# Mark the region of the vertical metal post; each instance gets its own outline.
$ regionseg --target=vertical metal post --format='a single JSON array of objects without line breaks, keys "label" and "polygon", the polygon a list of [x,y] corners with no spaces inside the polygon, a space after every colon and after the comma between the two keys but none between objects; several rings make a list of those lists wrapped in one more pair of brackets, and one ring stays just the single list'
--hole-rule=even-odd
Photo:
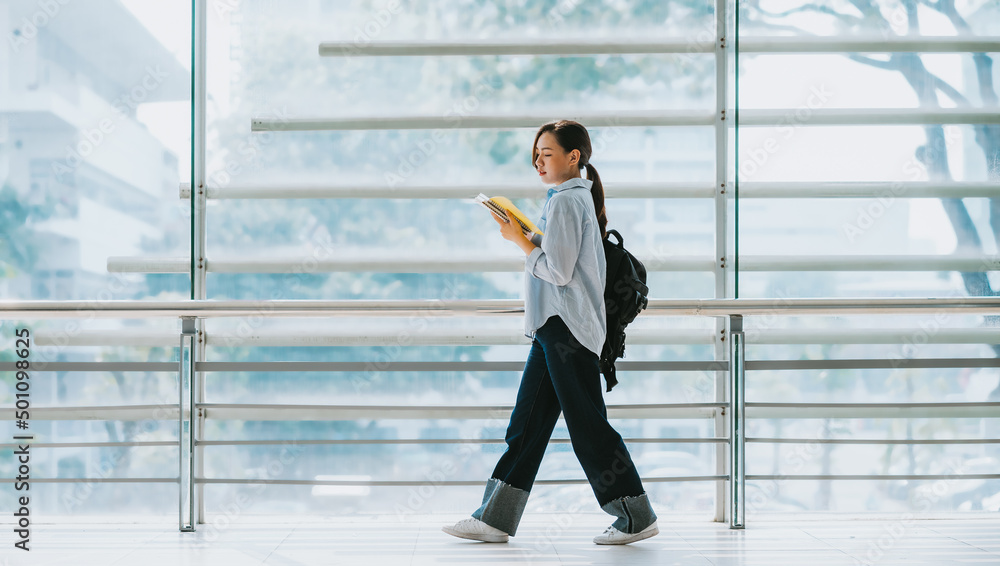
[{"label": "vertical metal post", "polygon": [[742,315],[729,315],[730,356],[730,401],[729,405],[730,417],[730,429],[729,433],[730,443],[730,529],[744,529],[745,509],[745,349]]},{"label": "vertical metal post", "polygon": [[[714,126],[715,148],[715,193],[714,197],[715,223],[715,237],[714,298],[733,298],[729,286],[729,274],[731,262],[727,262],[730,224],[728,210],[730,191],[726,191],[728,167],[728,123],[725,118],[728,98],[728,54],[724,40],[727,29],[727,19],[730,0],[715,0],[715,25],[716,115]],[[728,358],[728,345],[725,340],[727,321],[725,317],[715,317],[714,359],[721,360]],[[726,483],[719,480],[716,484],[715,511],[714,520],[720,522],[725,521],[727,502]],[[727,398],[727,375],[725,370],[713,371],[714,401],[724,403]],[[716,475],[726,475],[727,461],[726,446],[718,443],[715,447]],[[725,436],[728,428],[726,416],[719,411],[714,420],[714,430],[717,437]]]},{"label": "vertical metal post", "polygon": [[[207,52],[207,0],[192,0],[192,98],[191,209],[192,219],[191,242],[191,298],[196,300],[207,299],[206,284],[207,265],[206,242],[206,164]],[[196,466],[192,479],[197,496],[195,500],[197,522],[205,523],[204,494],[204,484],[196,482],[198,478],[204,477],[203,446],[197,441],[194,445]],[[205,376],[193,371],[197,388],[193,389],[195,401],[191,406],[194,413],[192,420],[197,420],[196,433],[204,429],[204,413],[195,408],[205,401]],[[193,361],[205,360],[205,319],[195,319],[196,337],[193,344]]]},{"label": "vertical metal post", "polygon": [[196,387],[194,369],[194,345],[196,340],[195,317],[182,317],[182,332],[180,336],[178,387],[179,385],[179,427],[178,431],[179,465],[179,531],[192,533],[195,529],[194,519],[195,505],[194,477],[195,467],[195,429],[196,425],[195,408],[195,393]]}]

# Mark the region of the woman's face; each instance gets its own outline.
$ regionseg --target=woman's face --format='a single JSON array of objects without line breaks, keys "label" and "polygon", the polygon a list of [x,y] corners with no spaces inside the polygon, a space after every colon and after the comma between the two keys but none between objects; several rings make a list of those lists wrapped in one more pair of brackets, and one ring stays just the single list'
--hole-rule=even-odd
[{"label": "woman's face", "polygon": [[559,184],[571,178],[580,176],[579,167],[580,150],[574,150],[567,153],[557,142],[555,136],[550,132],[544,132],[539,138],[536,146],[537,156],[535,162],[535,166],[542,181],[549,184]]}]

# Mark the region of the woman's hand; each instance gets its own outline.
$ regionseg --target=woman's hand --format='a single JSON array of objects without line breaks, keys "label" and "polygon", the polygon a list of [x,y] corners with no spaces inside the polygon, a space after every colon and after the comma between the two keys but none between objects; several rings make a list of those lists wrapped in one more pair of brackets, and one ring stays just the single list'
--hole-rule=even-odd
[{"label": "woman's hand", "polygon": [[494,214],[493,217],[500,226],[501,230],[501,234],[504,239],[512,241],[516,243],[527,239],[524,235],[521,226],[513,217],[512,213],[507,210],[507,215],[510,220],[504,221]]}]

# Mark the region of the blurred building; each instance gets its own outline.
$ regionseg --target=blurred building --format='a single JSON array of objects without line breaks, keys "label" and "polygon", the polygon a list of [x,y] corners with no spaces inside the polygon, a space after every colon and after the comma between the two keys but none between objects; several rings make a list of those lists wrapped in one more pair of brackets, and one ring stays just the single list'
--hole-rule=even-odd
[{"label": "blurred building", "polygon": [[[9,39],[0,50],[0,186],[9,185],[26,205],[44,205],[52,214],[47,220],[33,225],[36,234],[32,243],[42,250],[32,273],[21,273],[7,281],[6,295],[42,299],[62,299],[96,296],[107,276],[106,259],[113,255],[138,255],[143,238],[155,240],[164,234],[159,221],[164,193],[178,191],[177,158],[135,118],[139,103],[189,100],[189,72],[118,0],[96,0],[85,2],[4,2],[0,7],[0,27]],[[83,18],[89,25],[78,25]]]}]

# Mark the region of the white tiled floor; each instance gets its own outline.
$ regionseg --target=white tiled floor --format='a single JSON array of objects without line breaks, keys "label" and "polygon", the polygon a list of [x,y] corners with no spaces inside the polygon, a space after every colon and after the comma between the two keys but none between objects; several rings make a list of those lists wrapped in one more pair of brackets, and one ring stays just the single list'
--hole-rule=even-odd
[{"label": "white tiled floor", "polygon": [[533,514],[524,516],[516,536],[507,543],[484,543],[454,538],[442,532],[439,527],[466,517],[455,515],[408,516],[403,523],[395,517],[288,518],[244,517],[218,530],[201,524],[197,533],[179,533],[172,524],[122,524],[70,519],[32,525],[32,550],[11,552],[9,524],[4,527],[4,547],[0,552],[0,565],[149,566],[172,565],[342,565],[382,566],[442,564],[462,566],[520,564],[555,565],[569,564],[674,565],[807,565],[939,566],[1000,563],[1000,518],[914,521],[825,518],[781,522],[757,521],[741,532],[718,523],[661,519],[658,536],[626,546],[597,546],[591,539],[612,520],[604,514],[549,515]]}]

